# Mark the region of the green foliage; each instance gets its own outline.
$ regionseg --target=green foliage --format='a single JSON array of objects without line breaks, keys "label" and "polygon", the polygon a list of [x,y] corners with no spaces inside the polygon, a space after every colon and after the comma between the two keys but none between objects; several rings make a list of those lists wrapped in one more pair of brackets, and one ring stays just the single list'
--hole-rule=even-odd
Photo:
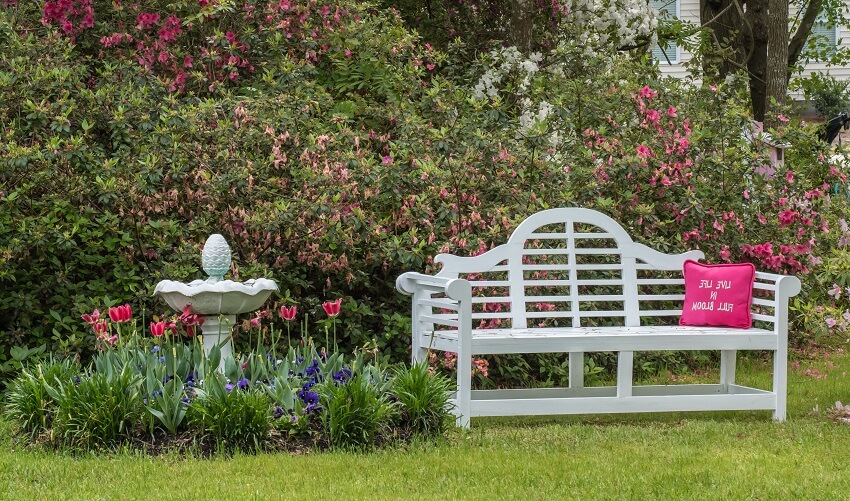
[{"label": "green foliage", "polygon": [[428,365],[424,363],[420,363],[399,369],[393,376],[391,383],[391,394],[396,398],[399,405],[398,417],[402,427],[415,435],[426,437],[438,437],[444,435],[454,423],[455,417],[451,413],[452,405],[449,398],[454,388],[454,383],[446,377],[439,374],[430,375]]},{"label": "green foliage", "polygon": [[31,440],[41,433],[51,429],[56,411],[55,402],[47,390],[47,385],[52,384],[56,381],[71,381],[79,372],[79,368],[75,366],[66,360],[48,360],[22,369],[19,376],[11,381],[7,390],[4,414],[13,419],[19,428],[18,433],[28,435]]},{"label": "green foliage", "polygon": [[238,391],[227,389],[223,378],[219,374],[205,379],[203,390],[198,390],[198,394],[188,414],[189,423],[198,429],[203,437],[211,437],[221,450],[228,451],[238,450],[245,451],[257,451],[263,448],[268,440],[270,425],[270,410],[271,400],[266,393],[258,391]]},{"label": "green foliage", "polygon": [[347,449],[372,449],[377,441],[387,430],[396,411],[395,405],[390,402],[387,394],[379,391],[367,375],[355,374],[351,379],[341,384],[329,381],[319,388],[320,401],[323,411],[320,415],[323,427],[323,434],[332,446]]},{"label": "green foliage", "polygon": [[804,92],[806,99],[810,101],[821,118],[828,119],[835,117],[840,111],[847,111],[847,104],[850,93],[847,80],[840,80],[828,74],[820,73],[812,73],[810,76],[796,80],[796,84],[800,86]]},{"label": "green foliage", "polygon": [[46,391],[56,404],[56,412],[52,428],[57,442],[77,450],[100,449],[116,444],[123,438],[129,435],[131,429],[141,416],[140,376],[132,371],[128,366],[120,371],[109,376],[102,373],[96,373],[89,376],[82,376],[79,381],[55,379],[44,383]]},{"label": "green foliage", "polygon": [[[368,346],[380,363],[404,361],[409,351],[409,300],[394,290],[394,279],[405,270],[436,271],[432,256],[444,251],[469,256],[504,242],[517,223],[537,210],[558,206],[582,206],[601,210],[621,222],[638,240],[666,253],[701,248],[710,260],[754,261],[759,269],[804,275],[805,304],[827,300],[821,283],[810,274],[833,244],[822,228],[834,228],[847,206],[847,199],[824,196],[822,186],[842,182],[843,166],[829,166],[809,129],[793,120],[771,134],[793,144],[784,167],[767,176],[767,147],[741,136],[750,127],[743,82],[732,78],[714,90],[688,81],[663,80],[645,59],[586,54],[574,44],[559,45],[535,58],[505,49],[473,51],[476,42],[445,42],[443,52],[427,46],[394,14],[348,0],[305,12],[306,4],[258,15],[265,6],[250,0],[239,6],[226,2],[161,4],[159,28],[170,13],[181,19],[182,33],[168,47],[167,63],[138,64],[155,37],[153,28],[138,28],[144,4],[98,11],[95,25],[70,36],[58,25],[42,23],[38,5],[0,9],[0,35],[9,49],[0,53],[0,121],[10,125],[0,133],[0,361],[7,374],[15,369],[13,348],[46,346],[45,351],[90,360],[94,336],[77,318],[95,308],[131,302],[145,326],[152,316],[164,317],[164,306],[149,293],[160,279],[188,281],[202,277],[198,251],[210,232],[224,233],[234,250],[233,280],[272,277],[301,316],[324,319],[321,302],[344,297],[341,316],[332,324],[342,352]],[[545,362],[525,369],[497,363],[484,383],[563,380],[562,361]],[[269,317],[259,333],[238,329],[234,341],[240,350],[261,340],[270,346],[285,328],[282,320]],[[232,381],[247,377],[256,382],[275,370],[253,359],[249,376],[234,362],[225,372]],[[139,43],[106,47],[100,39],[120,32],[119,25]],[[296,336],[323,340],[325,332],[294,328]],[[275,400],[290,413],[289,398],[283,389]],[[811,331],[801,324],[791,337],[803,340]],[[423,6],[402,4],[403,17]],[[174,63],[193,57],[193,68]],[[265,22],[291,30],[270,29]]]}]

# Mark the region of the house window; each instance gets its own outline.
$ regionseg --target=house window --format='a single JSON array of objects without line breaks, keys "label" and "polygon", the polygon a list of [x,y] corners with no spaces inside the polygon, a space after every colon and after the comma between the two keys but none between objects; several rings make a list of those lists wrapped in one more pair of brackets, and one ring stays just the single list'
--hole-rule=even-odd
[{"label": "house window", "polygon": [[[679,62],[679,49],[677,44],[671,41],[667,41],[665,45],[661,46],[656,43],[652,50],[652,55],[653,59],[659,61],[660,64],[674,64]],[[679,0],[650,0],[650,6],[656,13],[660,19],[670,19],[677,18],[679,13]]]},{"label": "house window", "polygon": [[[823,15],[819,15],[812,27],[809,39],[809,44],[817,44],[821,47],[817,48],[810,45],[806,55],[807,58],[814,61],[823,61],[834,53],[838,42],[838,31],[837,26],[831,24]],[[824,52],[825,47],[829,48]]]}]

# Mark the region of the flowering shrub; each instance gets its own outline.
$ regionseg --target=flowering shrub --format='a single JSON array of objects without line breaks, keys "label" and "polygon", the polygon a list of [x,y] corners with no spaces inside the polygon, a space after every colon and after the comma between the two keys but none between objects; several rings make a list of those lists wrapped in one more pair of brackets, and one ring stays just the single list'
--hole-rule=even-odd
[{"label": "flowering shrub", "polygon": [[[464,46],[446,44],[444,53],[416,37],[396,15],[354,1],[238,2],[121,3],[72,1],[20,3],[0,8],[0,31],[10,50],[0,52],[0,121],[9,125],[0,135],[0,363],[11,372],[13,348],[47,346],[47,351],[88,360],[99,347],[119,346],[128,322],[80,326],[77,317],[99,305],[133,304],[144,327],[165,338],[173,319],[148,317],[156,307],[149,288],[161,279],[188,281],[201,277],[199,248],[210,232],[221,231],[233,247],[235,281],[264,276],[276,280],[287,296],[278,305],[319,316],[326,297],[342,298],[338,320],[328,319],[325,344],[346,351],[369,344],[383,360],[407,360],[410,346],[408,300],[393,290],[395,277],[407,270],[434,271],[433,256],[440,252],[476,255],[504,241],[517,222],[546,206],[583,206],[605,211],[651,247],[667,252],[701,248],[710,262],[751,260],[761,269],[799,274],[806,282],[791,337],[803,341],[834,280],[824,269],[847,199],[832,194],[832,186],[846,180],[843,166],[828,164],[809,127],[792,120],[771,133],[791,145],[783,167],[769,164],[766,147],[743,132],[752,128],[735,79],[714,88],[660,78],[656,69],[634,58],[584,53],[561,28],[527,55],[487,44],[476,58]],[[486,377],[496,383],[525,375],[540,382],[559,378],[561,360],[522,370],[489,358]],[[293,314],[256,317],[237,333],[237,346],[258,331],[269,344],[271,331],[291,333]],[[181,334],[189,338],[196,328],[183,321]],[[643,27],[642,6],[633,17]]]}]

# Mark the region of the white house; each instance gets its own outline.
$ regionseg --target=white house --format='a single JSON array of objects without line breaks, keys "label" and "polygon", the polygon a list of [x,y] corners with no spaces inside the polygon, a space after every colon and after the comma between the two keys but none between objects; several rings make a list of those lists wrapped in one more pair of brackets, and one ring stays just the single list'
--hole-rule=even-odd
[{"label": "white house", "polygon": [[[687,71],[681,64],[690,60],[692,56],[688,51],[681,47],[672,45],[662,49],[656,46],[653,52],[653,57],[659,61],[659,68],[663,74],[680,77],[687,76]],[[699,0],[650,0],[650,5],[657,11],[666,11],[678,18],[698,25],[700,21],[700,11]],[[816,24],[813,28],[813,33],[824,36],[833,43],[845,47],[850,47],[850,29],[846,26],[829,26],[824,22]],[[829,67],[821,62],[810,60],[806,63],[803,76],[816,72],[827,73],[839,79],[850,80],[850,67]],[[797,92],[790,95],[796,99],[803,99],[802,93]]]}]

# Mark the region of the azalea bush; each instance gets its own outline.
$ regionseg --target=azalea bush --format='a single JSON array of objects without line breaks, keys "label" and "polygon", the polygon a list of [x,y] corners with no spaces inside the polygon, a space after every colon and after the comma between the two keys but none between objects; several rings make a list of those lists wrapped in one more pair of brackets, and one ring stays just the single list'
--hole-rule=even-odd
[{"label": "azalea bush", "polygon": [[[762,270],[799,274],[805,284],[792,319],[792,341],[805,343],[826,320],[816,309],[833,300],[827,293],[835,281],[828,267],[847,198],[834,196],[833,187],[846,181],[843,165],[831,165],[812,128],[795,120],[781,121],[772,138],[789,143],[784,166],[774,166],[749,117],[742,83],[732,78],[715,88],[692,81],[662,79],[645,53],[587,52],[569,37],[570,19],[530,53],[482,41],[478,53],[461,43],[428,44],[392,12],[349,0],[281,2],[136,2],[132,4],[71,0],[64,2],[6,2],[0,9],[0,38],[9,49],[0,53],[0,121],[7,125],[0,133],[0,361],[4,374],[15,374],[28,358],[47,353],[88,363],[103,347],[131,348],[118,341],[131,323],[80,325],[78,315],[131,303],[140,328],[172,333],[173,317],[164,316],[152,290],[160,279],[187,281],[204,277],[199,265],[201,245],[210,233],[223,233],[233,248],[234,260],[228,279],[273,278],[283,291],[267,315],[240,318],[234,341],[241,353],[260,343],[311,337],[330,352],[367,349],[382,363],[407,360],[410,346],[409,299],[394,290],[394,279],[404,271],[436,271],[432,257],[440,252],[475,255],[502,243],[519,222],[538,210],[562,205],[599,209],[622,223],[637,240],[666,253],[701,248],[710,262],[753,261]],[[566,375],[562,358],[546,356],[531,361],[492,357],[475,362],[478,385],[560,383]],[[589,379],[611,364],[602,354],[585,368]],[[322,304],[338,300],[335,317],[328,316]],[[648,367],[664,367],[668,361],[650,360]]]}]

